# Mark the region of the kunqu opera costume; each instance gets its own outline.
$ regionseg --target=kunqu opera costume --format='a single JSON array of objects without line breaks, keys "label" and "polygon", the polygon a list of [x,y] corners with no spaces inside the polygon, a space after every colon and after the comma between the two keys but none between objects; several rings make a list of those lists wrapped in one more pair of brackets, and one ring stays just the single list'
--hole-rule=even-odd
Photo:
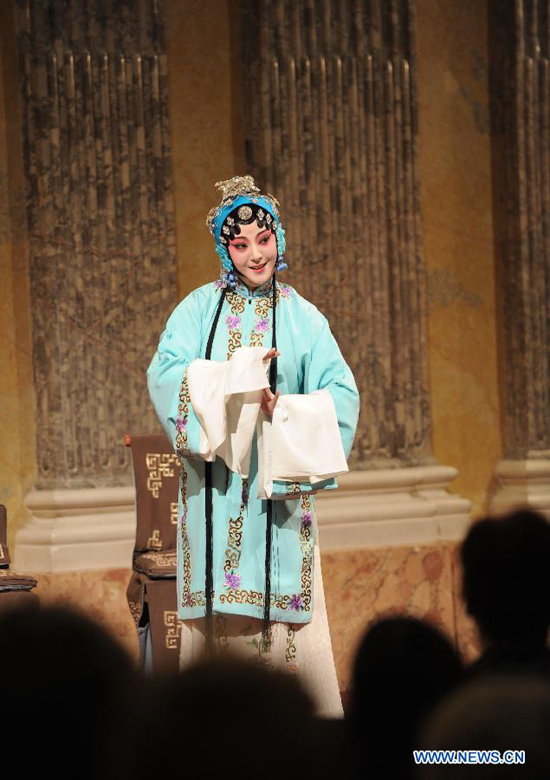
[{"label": "kunqu opera costume", "polygon": [[[218,185],[224,193],[220,204],[209,213],[207,221],[222,262],[222,278],[196,289],[179,304],[170,317],[148,371],[149,391],[158,416],[180,459],[181,471],[178,524],[178,610],[182,625],[182,664],[191,661],[205,641],[215,649],[230,645],[298,673],[317,700],[319,711],[329,716],[341,713],[322,586],[315,515],[315,492],[337,488],[336,475],[345,472],[356,429],[359,401],[355,381],[332,335],[326,318],[292,288],[276,278],[284,266],[285,239],[276,199],[260,193],[250,177],[237,177]],[[255,222],[276,234],[278,258],[276,271],[268,282],[250,291],[239,279],[228,252],[229,241],[240,233],[239,225]],[[260,409],[262,392],[268,386],[281,392],[271,418]],[[264,357],[273,345],[281,354],[267,366]]]}]

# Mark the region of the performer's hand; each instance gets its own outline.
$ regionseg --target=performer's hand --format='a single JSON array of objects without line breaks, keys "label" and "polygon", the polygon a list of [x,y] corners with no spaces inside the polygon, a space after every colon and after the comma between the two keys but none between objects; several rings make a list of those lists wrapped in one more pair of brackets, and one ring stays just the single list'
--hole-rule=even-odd
[{"label": "performer's hand", "polygon": [[265,362],[273,358],[280,356],[281,353],[275,348],[271,347],[264,357],[263,360]]},{"label": "performer's hand", "polygon": [[280,395],[280,391],[278,389],[274,395],[269,388],[264,388],[261,406],[262,411],[271,417],[272,415]]}]

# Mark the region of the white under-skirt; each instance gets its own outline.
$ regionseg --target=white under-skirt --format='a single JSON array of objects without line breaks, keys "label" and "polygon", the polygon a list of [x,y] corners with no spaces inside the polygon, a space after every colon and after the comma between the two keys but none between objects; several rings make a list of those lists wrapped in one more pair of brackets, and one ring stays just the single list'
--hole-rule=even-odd
[{"label": "white under-skirt", "polygon": [[[305,689],[313,698],[318,716],[328,718],[343,718],[343,711],[334,661],[324,595],[319,548],[317,542],[314,546],[314,608],[312,622],[304,624],[273,622],[271,626],[271,640],[266,648],[262,639],[262,620],[245,616],[214,614],[213,619],[214,643],[220,653],[225,650],[249,656],[254,656],[261,662],[297,675]],[[204,650],[204,618],[182,622],[180,661],[180,669],[184,669],[203,656]]]}]

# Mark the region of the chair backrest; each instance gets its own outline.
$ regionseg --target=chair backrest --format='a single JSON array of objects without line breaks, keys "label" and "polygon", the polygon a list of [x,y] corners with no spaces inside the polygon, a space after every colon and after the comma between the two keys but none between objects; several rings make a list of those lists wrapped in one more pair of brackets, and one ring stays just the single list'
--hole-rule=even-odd
[{"label": "chair backrest", "polygon": [[10,564],[10,559],[7,541],[7,511],[5,506],[0,503],[0,568],[7,568]]},{"label": "chair backrest", "polygon": [[162,434],[127,436],[131,448],[136,492],[136,503],[137,523],[134,553],[139,554],[145,551],[160,551],[176,549],[176,534],[178,507],[179,469],[179,461],[166,437]]}]

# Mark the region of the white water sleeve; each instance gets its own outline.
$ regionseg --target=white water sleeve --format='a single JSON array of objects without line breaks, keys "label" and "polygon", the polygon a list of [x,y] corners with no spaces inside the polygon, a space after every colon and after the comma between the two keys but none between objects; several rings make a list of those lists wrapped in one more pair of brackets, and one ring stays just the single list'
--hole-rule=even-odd
[{"label": "white water sleeve", "polygon": [[342,443],[333,399],[329,391],[325,389],[306,394],[291,394],[279,397],[271,422],[262,412],[258,417],[259,483],[259,498],[271,498],[273,480],[283,480],[291,482],[309,480],[312,484],[346,472],[348,468]]},{"label": "white water sleeve", "polygon": [[263,360],[268,350],[262,346],[238,349],[230,361],[220,362],[201,359],[194,360],[188,367],[188,382],[192,404],[201,427],[199,455],[210,462],[219,454],[230,469],[244,477],[248,477],[252,442],[263,391],[269,384],[266,373],[268,366]]}]

